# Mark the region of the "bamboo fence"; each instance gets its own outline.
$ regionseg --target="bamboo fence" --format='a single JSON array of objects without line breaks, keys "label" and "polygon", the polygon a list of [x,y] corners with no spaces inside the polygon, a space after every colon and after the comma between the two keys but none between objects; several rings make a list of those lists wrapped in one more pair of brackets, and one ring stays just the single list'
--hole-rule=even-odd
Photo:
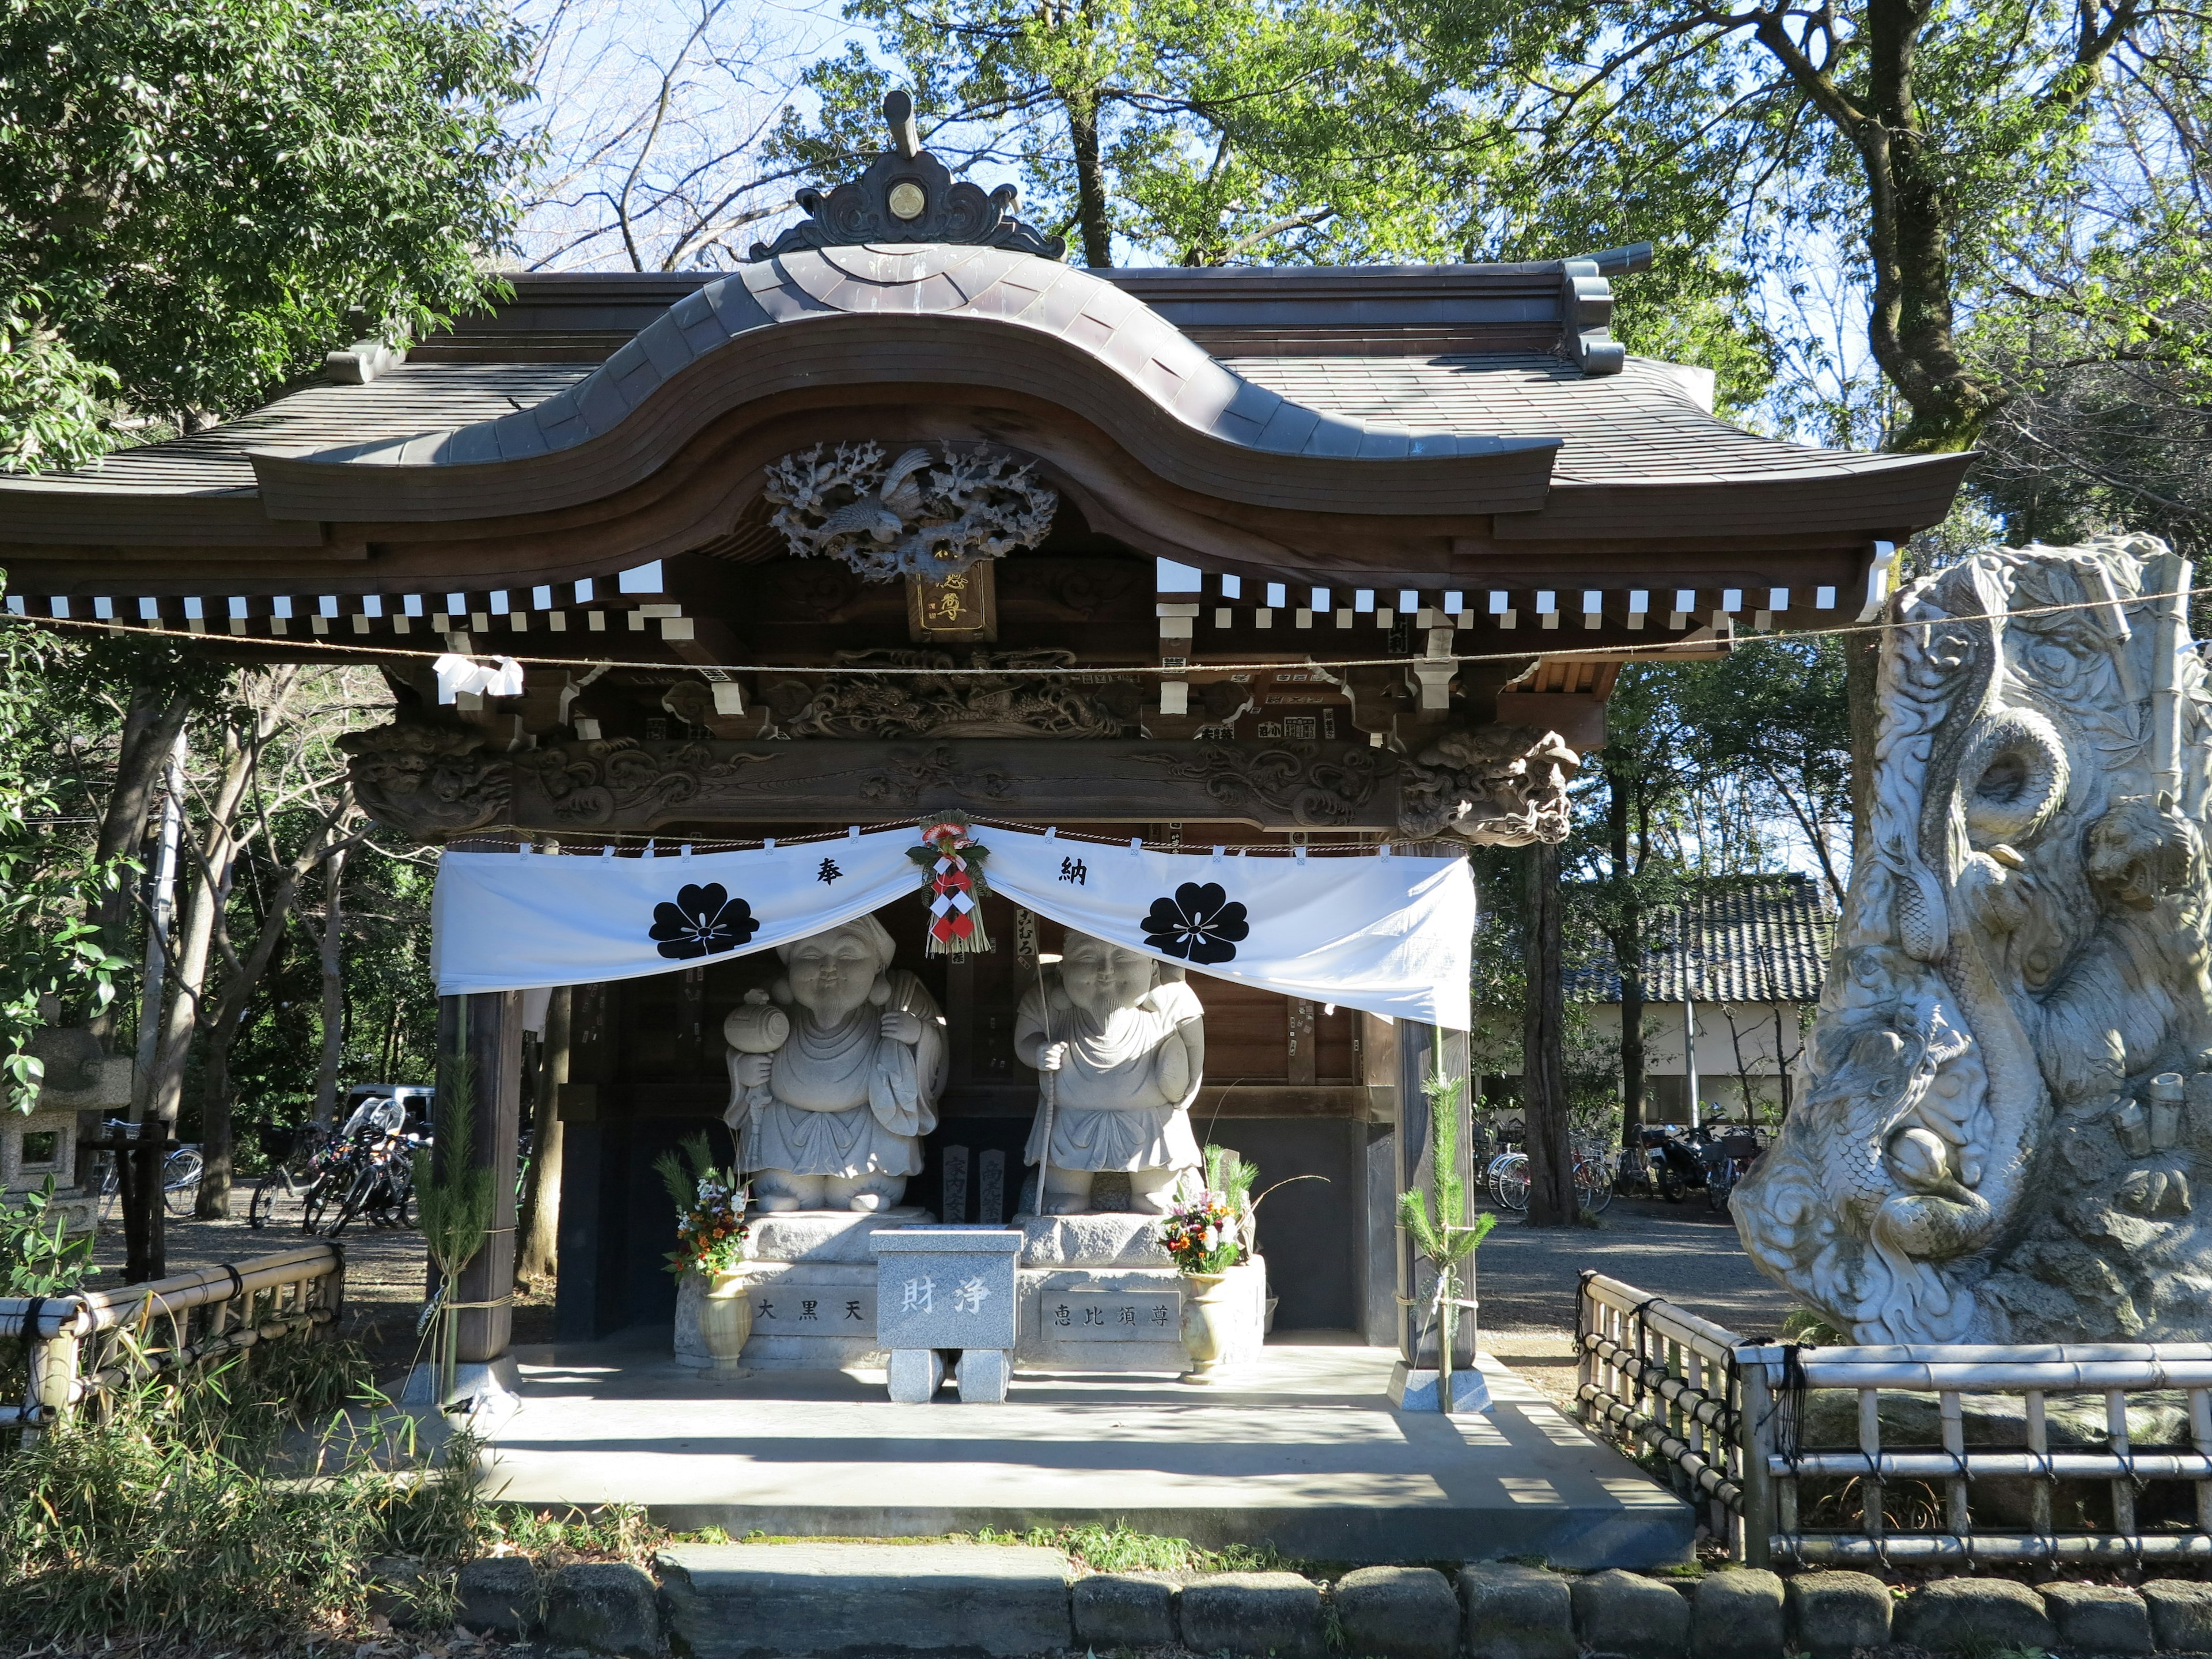
[{"label": "bamboo fence", "polygon": [[237,1264],[225,1264],[140,1285],[48,1297],[0,1298],[0,1339],[22,1342],[28,1358],[28,1385],[21,1406],[0,1406],[0,1426],[38,1430],[99,1403],[114,1390],[161,1372],[198,1365],[264,1341],[328,1325],[337,1319],[343,1304],[343,1254],[334,1242],[319,1242]]},{"label": "bamboo fence", "polygon": [[[1579,1288],[1577,1400],[1583,1421],[1708,1508],[1708,1529],[1750,1565],[2016,1562],[2212,1562],[2212,1344],[1820,1346],[1753,1342],[1622,1282],[1587,1272]],[[1856,1401],[1818,1416],[1852,1425],[1850,1444],[1811,1444],[1807,1426],[1808,1397],[1826,1390],[1855,1393]],[[2135,1422],[2165,1424],[2164,1443],[2137,1445]],[[2073,1425],[2054,1435],[2054,1401]],[[1933,1436],[1902,1426],[1916,1418],[1932,1421]]]}]

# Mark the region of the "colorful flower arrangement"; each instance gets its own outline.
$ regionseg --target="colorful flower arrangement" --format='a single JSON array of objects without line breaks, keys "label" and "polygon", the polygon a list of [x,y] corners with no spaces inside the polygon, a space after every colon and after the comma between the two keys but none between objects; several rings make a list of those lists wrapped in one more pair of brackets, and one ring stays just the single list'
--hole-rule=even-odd
[{"label": "colorful flower arrangement", "polygon": [[1159,1236],[1180,1272],[1209,1275],[1222,1273],[1249,1260],[1254,1234],[1251,1188],[1258,1171],[1227,1149],[1210,1145],[1204,1148],[1203,1184],[1194,1186],[1188,1177],[1160,1226]]},{"label": "colorful flower arrangement", "polygon": [[1224,1194],[1209,1188],[1182,1199],[1161,1222],[1160,1236],[1178,1269],[1188,1274],[1218,1274],[1243,1263],[1249,1248],[1241,1219]]},{"label": "colorful flower arrangement", "polygon": [[706,1135],[702,1132],[683,1144],[681,1158],[675,1151],[665,1152],[654,1163],[678,1212],[677,1248],[666,1255],[670,1272],[678,1277],[692,1270],[708,1276],[734,1271],[743,1264],[748,1230],[745,1214],[749,1197],[747,1185],[734,1173],[717,1167]]}]

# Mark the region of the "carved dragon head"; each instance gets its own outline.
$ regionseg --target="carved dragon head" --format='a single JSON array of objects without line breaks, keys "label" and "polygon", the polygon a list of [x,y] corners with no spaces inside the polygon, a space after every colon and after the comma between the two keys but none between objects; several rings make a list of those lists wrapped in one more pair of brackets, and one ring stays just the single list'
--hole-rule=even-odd
[{"label": "carved dragon head", "polygon": [[2185,564],[2148,537],[1976,555],[1906,588],[1886,611],[1869,817],[1838,933],[1837,955],[1800,1067],[1799,1105],[1731,1206],[1753,1260],[1833,1323],[1868,1342],[2112,1339],[2110,1297],[2070,1296],[2068,1263],[2110,1247],[2111,1184],[2127,1175],[2117,1117],[2157,1073],[2201,1069],[2212,1031],[2207,949],[2205,675],[2188,642]]}]

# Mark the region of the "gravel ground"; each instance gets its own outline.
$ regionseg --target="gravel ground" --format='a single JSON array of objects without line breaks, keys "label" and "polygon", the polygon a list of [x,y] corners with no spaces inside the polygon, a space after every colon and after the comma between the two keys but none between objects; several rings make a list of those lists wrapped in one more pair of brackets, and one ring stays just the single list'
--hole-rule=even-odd
[{"label": "gravel ground", "polygon": [[1572,1328],[1579,1273],[1591,1267],[1747,1336],[1772,1333],[1796,1301],[1758,1272],[1742,1249],[1731,1220],[1706,1210],[1701,1194],[1680,1204],[1618,1197],[1601,1218],[1601,1228],[1533,1229],[1516,1221],[1500,1222],[1476,1256],[1480,1319],[1485,1329]]},{"label": "gravel ground", "polygon": [[1603,1212],[1601,1228],[1532,1229],[1517,1221],[1503,1222],[1483,1244],[1477,1256],[1480,1345],[1565,1408],[1571,1407],[1577,1373],[1573,1333],[1578,1276],[1592,1267],[1747,1336],[1771,1334],[1796,1302],[1757,1271],[1743,1251],[1731,1220],[1706,1208],[1700,1193],[1678,1205],[1620,1197]]}]

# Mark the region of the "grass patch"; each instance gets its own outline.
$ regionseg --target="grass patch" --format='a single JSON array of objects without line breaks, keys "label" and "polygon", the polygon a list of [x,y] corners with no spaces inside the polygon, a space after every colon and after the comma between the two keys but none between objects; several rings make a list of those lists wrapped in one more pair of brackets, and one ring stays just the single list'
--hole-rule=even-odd
[{"label": "grass patch", "polygon": [[1310,1562],[1286,1556],[1271,1544],[1251,1546],[1231,1544],[1217,1550],[1198,1546],[1188,1540],[1138,1532],[1122,1526],[1091,1523],[1010,1533],[985,1528],[972,1535],[975,1542],[1023,1545],[1058,1549],[1069,1556],[1080,1570],[1094,1572],[1163,1571],[1201,1572],[1283,1571],[1304,1572],[1310,1576],[1332,1576],[1328,1570],[1340,1564]]},{"label": "grass patch", "polygon": [[356,1626],[365,1612],[368,1560],[385,1554],[444,1559],[473,1553],[482,1540],[483,1509],[475,1492],[476,1443],[457,1436],[436,1456],[377,1455],[342,1413],[345,1407],[380,1407],[359,1349],[348,1342],[287,1340],[260,1345],[221,1366],[148,1382],[118,1397],[104,1418],[88,1413],[0,1459],[0,1634],[43,1642],[156,1635],[198,1642],[250,1643],[338,1632]]},{"label": "grass patch", "polygon": [[[1139,1532],[1123,1526],[1091,1523],[1014,1531],[983,1528],[974,1533],[879,1537],[770,1534],[763,1531],[747,1532],[739,1541],[750,1544],[794,1545],[842,1543],[913,1547],[937,1544],[1022,1546],[1056,1549],[1069,1556],[1079,1571],[1090,1572],[1158,1571],[1181,1573],[1242,1571],[1294,1571],[1310,1577],[1333,1578],[1349,1570],[1350,1564],[1288,1557],[1272,1545],[1231,1545],[1212,1550],[1185,1539]],[[670,1536],[670,1541],[730,1542],[717,1528],[703,1534]]]}]

